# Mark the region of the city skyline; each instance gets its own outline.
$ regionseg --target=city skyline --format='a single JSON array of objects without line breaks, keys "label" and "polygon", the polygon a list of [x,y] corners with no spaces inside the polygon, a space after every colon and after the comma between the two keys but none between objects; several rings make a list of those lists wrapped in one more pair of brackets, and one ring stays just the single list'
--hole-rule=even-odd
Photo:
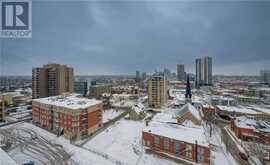
[{"label": "city skyline", "polygon": [[124,74],[133,75],[136,69],[149,73],[165,68],[175,71],[176,64],[183,63],[188,73],[195,73],[195,59],[202,56],[209,56],[213,58],[213,74],[234,75],[259,75],[261,69],[270,69],[268,65],[270,61],[268,44],[270,32],[267,30],[270,24],[265,15],[270,15],[270,2],[194,2],[190,3],[184,2],[147,2],[142,1],[134,2],[74,2],[70,1],[60,2],[53,2],[33,2],[33,35],[31,39],[1,39],[1,67],[3,75],[31,75],[31,68],[48,63],[63,63],[73,67],[76,75],[117,75]]}]

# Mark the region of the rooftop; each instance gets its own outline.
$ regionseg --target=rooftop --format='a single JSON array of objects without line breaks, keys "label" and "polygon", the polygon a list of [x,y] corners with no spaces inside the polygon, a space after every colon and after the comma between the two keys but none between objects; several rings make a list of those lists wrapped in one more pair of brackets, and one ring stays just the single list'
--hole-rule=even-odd
[{"label": "rooftop", "polygon": [[197,110],[194,106],[189,103],[186,104],[179,110],[175,112],[175,116],[181,116],[187,112],[190,112],[197,120],[201,120],[201,115],[199,111],[200,110]]},{"label": "rooftop", "polygon": [[74,95],[66,95],[68,96],[62,95],[49,97],[45,98],[35,99],[32,101],[45,104],[54,105],[54,106],[63,107],[71,109],[82,109],[102,103],[102,102],[95,99],[90,99],[79,97],[78,96],[73,94]]},{"label": "rooftop", "polygon": [[217,108],[222,111],[233,112],[246,114],[250,114],[254,115],[257,114],[261,114],[261,112],[258,112],[254,110],[249,109],[245,107],[235,106],[229,106],[217,105]]},{"label": "rooftop", "polygon": [[193,127],[184,126],[175,124],[163,123],[153,121],[151,122],[150,122],[148,126],[147,126],[142,130],[145,132],[149,132],[153,134],[161,136],[166,137],[177,140],[187,142],[193,144],[195,144],[195,141],[197,141],[198,145],[209,147],[209,144],[204,133],[204,129],[201,126]]}]

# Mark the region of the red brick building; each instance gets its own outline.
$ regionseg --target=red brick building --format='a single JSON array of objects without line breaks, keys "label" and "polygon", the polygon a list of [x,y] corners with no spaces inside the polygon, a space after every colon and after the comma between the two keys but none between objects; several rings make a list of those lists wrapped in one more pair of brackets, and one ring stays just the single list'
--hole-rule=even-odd
[{"label": "red brick building", "polygon": [[174,158],[183,159],[194,162],[197,162],[203,164],[210,164],[210,153],[209,144],[206,139],[204,134],[204,130],[200,127],[188,127],[179,125],[164,123],[150,122],[148,126],[143,130],[142,134],[142,138],[143,144],[147,150],[149,149],[155,152],[162,153]]},{"label": "red brick building", "polygon": [[94,133],[96,130],[102,126],[102,102],[92,99],[80,98],[74,95],[69,95],[65,96],[61,94],[60,96],[56,96],[45,98],[37,99],[33,100],[32,105],[32,111],[33,123],[48,130],[58,134],[62,132],[66,138],[71,139],[80,139],[84,136]]},{"label": "red brick building", "polygon": [[257,120],[256,121],[254,117],[246,116],[242,116],[240,117],[236,117],[236,118],[231,120],[230,127],[231,129],[235,134],[237,138],[247,141],[255,141],[260,142],[266,144],[270,144],[270,123],[266,121],[261,121]]}]

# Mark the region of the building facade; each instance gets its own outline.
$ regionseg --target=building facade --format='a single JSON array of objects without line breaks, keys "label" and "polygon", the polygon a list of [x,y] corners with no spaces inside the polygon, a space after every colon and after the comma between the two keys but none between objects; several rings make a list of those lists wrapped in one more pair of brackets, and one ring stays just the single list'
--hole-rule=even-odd
[{"label": "building facade", "polygon": [[212,58],[210,57],[204,57],[196,59],[196,86],[205,86],[212,85]]},{"label": "building facade", "polygon": [[270,70],[262,70],[260,71],[261,81],[262,83],[270,85]]},{"label": "building facade", "polygon": [[55,96],[46,98],[34,99],[32,103],[32,110],[33,124],[34,124],[53,132],[57,134],[63,134],[66,138],[74,140],[80,139],[85,136],[93,133],[101,127],[102,127],[102,102],[92,99],[81,98],[77,96],[73,95],[61,95],[59,96]]},{"label": "building facade", "polygon": [[32,71],[32,98],[40,98],[59,95],[63,93],[68,92],[72,93],[74,88],[74,77],[73,68],[67,67],[66,65],[54,64],[48,64],[41,67],[33,68]]},{"label": "building facade", "polygon": [[168,82],[167,81],[164,77],[163,75],[159,74],[155,74],[148,80],[147,84],[148,100],[148,105],[153,108],[159,108],[167,102],[167,86]]},{"label": "building facade", "polygon": [[181,81],[185,81],[186,79],[186,72],[185,74],[184,64],[177,64],[177,80]]},{"label": "building facade", "polygon": [[87,83],[88,85],[87,81],[75,81],[74,84],[74,92],[80,94],[85,97],[87,94],[88,90],[88,86]]},{"label": "building facade", "polygon": [[231,121],[230,125],[230,129],[234,132],[236,137],[245,141],[253,141],[263,143],[269,145],[270,143],[270,128],[269,121],[265,121],[257,120],[253,117],[251,116],[240,116],[242,117],[237,117],[232,120]]},{"label": "building facade", "polygon": [[[154,126],[150,124],[142,131],[142,143],[145,148],[157,153],[166,155],[174,158],[183,159],[194,162],[202,164],[210,164],[210,150],[209,145],[199,140],[194,140],[199,137],[194,136],[203,134],[203,130],[202,132],[201,129],[197,130],[197,128],[191,128],[180,126],[175,125],[171,127],[167,124],[162,123]],[[189,136],[191,138],[185,138]]]},{"label": "building facade", "polygon": [[95,84],[97,85],[93,85],[89,87],[89,98],[96,98],[98,99],[102,97],[102,94],[107,93],[109,93],[109,95],[112,91],[112,85],[108,84]]}]

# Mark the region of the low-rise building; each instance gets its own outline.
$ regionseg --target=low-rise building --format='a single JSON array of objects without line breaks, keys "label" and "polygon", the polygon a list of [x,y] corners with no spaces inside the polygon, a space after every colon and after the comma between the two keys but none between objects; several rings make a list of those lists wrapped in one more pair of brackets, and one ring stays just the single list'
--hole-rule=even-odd
[{"label": "low-rise building", "polygon": [[240,116],[246,115],[251,116],[253,116],[258,119],[262,119],[265,118],[265,114],[261,112],[253,110],[249,108],[242,106],[227,106],[217,105],[216,108],[217,114],[222,117],[228,118],[229,119]]},{"label": "low-rise building", "polygon": [[193,124],[197,125],[201,125],[202,119],[202,115],[199,110],[198,110],[193,106],[189,103],[186,104],[180,109],[176,111],[174,115],[175,115],[175,119],[176,118],[178,123],[181,124],[185,122],[186,120],[190,120]]},{"label": "low-rise building", "polygon": [[173,158],[182,159],[203,164],[210,164],[210,153],[209,144],[205,135],[205,131],[201,125],[202,117],[200,111],[193,106],[189,103],[187,103],[180,109],[171,109],[157,114],[153,117],[151,122],[146,121],[146,126],[143,130],[143,144],[145,148],[157,153],[166,155]]},{"label": "low-rise building", "polygon": [[157,153],[164,154],[170,157],[181,159],[184,159],[189,161],[196,162],[203,164],[210,164],[210,153],[209,144],[206,139],[203,128],[201,127],[191,127],[174,124],[158,122],[153,121],[148,124],[143,130],[142,134],[142,138],[143,144],[145,148]]},{"label": "low-rise building", "polygon": [[231,106],[236,106],[237,104],[237,102],[234,98],[222,96],[215,95],[217,96],[212,96],[211,99],[211,103],[212,105],[216,105]]},{"label": "low-rise building", "polygon": [[141,120],[146,116],[145,109],[144,105],[142,103],[138,103],[138,104],[133,105],[129,114],[129,118],[132,120]]},{"label": "low-rise building", "polygon": [[204,104],[202,107],[202,112],[204,117],[204,119],[209,120],[210,120],[214,119],[216,112],[216,108],[213,106],[208,104]]},{"label": "low-rise building", "polygon": [[103,93],[111,93],[112,89],[112,86],[107,84],[96,84],[98,85],[93,85],[89,87],[89,97],[92,98],[101,98]]},{"label": "low-rise building", "polygon": [[231,121],[230,127],[231,129],[235,134],[237,138],[247,141],[253,141],[260,142],[266,144],[270,144],[270,123],[269,121],[265,121],[257,120],[253,117],[249,116],[240,116],[242,117],[237,117]]},{"label": "low-rise building", "polygon": [[102,102],[94,99],[88,99],[79,97],[75,95],[61,95],[57,96],[49,97],[45,98],[35,99],[32,102],[32,111],[33,123],[48,130],[59,134],[63,133],[66,138],[75,140],[80,139],[85,136],[93,133],[101,127],[102,127]]}]

